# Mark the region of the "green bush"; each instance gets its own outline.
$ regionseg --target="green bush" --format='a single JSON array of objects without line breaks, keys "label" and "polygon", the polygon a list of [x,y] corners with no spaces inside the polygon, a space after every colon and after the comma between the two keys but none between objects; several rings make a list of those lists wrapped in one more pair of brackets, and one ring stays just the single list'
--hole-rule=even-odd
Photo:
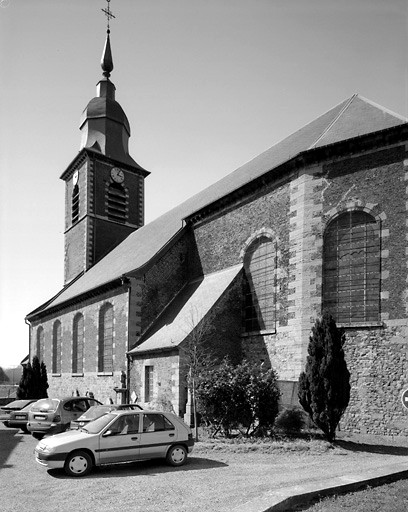
[{"label": "green bush", "polygon": [[304,425],[304,421],[303,412],[298,408],[291,408],[289,409],[285,409],[281,411],[276,419],[275,424],[275,428],[287,435],[294,435],[299,434]]},{"label": "green bush", "polygon": [[243,428],[246,435],[264,435],[272,428],[278,412],[278,404],[280,393],[278,387],[276,373],[272,370],[263,370],[258,366],[245,362],[235,366],[226,358],[218,367],[210,370],[196,382],[196,394],[198,410],[202,416],[204,423],[215,433],[222,431],[227,437],[231,435],[232,429]]}]

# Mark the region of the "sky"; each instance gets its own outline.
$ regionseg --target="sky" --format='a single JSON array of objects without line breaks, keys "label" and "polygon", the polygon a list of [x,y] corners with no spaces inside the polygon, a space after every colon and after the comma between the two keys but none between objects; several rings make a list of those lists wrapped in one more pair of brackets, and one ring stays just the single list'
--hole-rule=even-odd
[{"label": "sky", "polygon": [[[408,116],[408,0],[112,0],[111,42],[114,66],[111,78],[116,87],[116,97],[131,123],[130,155],[151,174],[146,180],[146,224],[226,175],[336,105],[357,93],[401,115]],[[0,367],[16,366],[28,353],[28,329],[24,316],[55,295],[63,286],[65,184],[59,177],[79,151],[81,111],[96,94],[96,85],[102,76],[100,61],[106,35],[105,0],[0,0]]]}]

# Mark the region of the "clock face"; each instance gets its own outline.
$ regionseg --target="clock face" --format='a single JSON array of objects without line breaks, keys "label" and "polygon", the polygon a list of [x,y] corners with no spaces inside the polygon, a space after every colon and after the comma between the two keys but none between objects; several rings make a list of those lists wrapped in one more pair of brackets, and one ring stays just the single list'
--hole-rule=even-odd
[{"label": "clock face", "polygon": [[118,183],[122,183],[124,180],[124,172],[119,168],[114,167],[114,168],[111,169],[111,177],[114,181]]}]

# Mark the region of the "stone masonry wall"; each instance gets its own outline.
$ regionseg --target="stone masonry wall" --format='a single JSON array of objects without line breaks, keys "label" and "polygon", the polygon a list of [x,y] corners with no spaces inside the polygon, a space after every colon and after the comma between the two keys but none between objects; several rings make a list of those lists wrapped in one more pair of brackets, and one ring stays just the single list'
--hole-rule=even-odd
[{"label": "stone masonry wall", "polygon": [[[138,402],[145,408],[167,410],[181,416],[184,412],[182,407],[185,407],[186,395],[185,389],[183,385],[179,385],[180,381],[179,358],[177,351],[172,352],[163,352],[152,354],[147,354],[143,357],[132,360],[130,368],[130,392],[134,391],[138,397]],[[146,366],[153,366],[153,399],[149,402],[146,401],[145,394],[145,370]]]},{"label": "stone masonry wall", "polygon": [[346,360],[351,376],[351,382],[352,388],[349,406],[341,422],[340,428],[354,433],[366,435],[397,436],[408,436],[408,409],[403,406],[401,399],[402,394],[408,387],[407,363],[408,359],[408,323],[396,325],[391,321],[387,328],[382,328],[375,330],[361,331],[355,330],[347,332],[346,353]]},{"label": "stone masonry wall", "polygon": [[247,238],[261,229],[267,229],[276,234],[279,249],[278,278],[278,320],[275,333],[242,337],[243,355],[252,360],[266,363],[276,369],[280,380],[296,382],[305,364],[311,326],[321,313],[322,303],[322,261],[324,232],[329,222],[344,211],[361,210],[373,216],[378,224],[381,243],[381,316],[378,322],[347,328],[346,354],[352,377],[352,399],[341,427],[359,433],[375,433],[385,435],[408,435],[405,423],[407,414],[401,403],[401,393],[408,385],[404,376],[408,374],[407,339],[407,318],[408,278],[407,257],[408,161],[405,145],[397,145],[327,161],[301,169],[291,177],[290,183],[262,190],[263,195],[196,225],[194,233],[200,262],[205,273],[224,268],[239,262],[239,254]]},{"label": "stone masonry wall", "polygon": [[[120,401],[113,388],[121,386],[121,372],[127,370],[126,365],[127,336],[128,328],[128,290],[120,289],[110,294],[106,294],[95,301],[90,300],[66,309],[60,314],[49,317],[41,323],[37,322],[31,326],[32,333],[31,337],[30,358],[36,353],[36,332],[41,325],[44,329],[44,362],[47,368],[49,386],[48,395],[52,397],[60,398],[74,394],[78,391],[82,395],[87,392],[93,392],[96,399],[104,403],[109,397],[115,402]],[[113,372],[103,374],[98,372],[98,332],[99,312],[102,306],[107,303],[112,304],[114,311],[114,325]],[[72,374],[72,355],[73,323],[74,317],[78,312],[84,315],[84,356],[83,360],[84,370],[82,374]],[[62,323],[62,341],[61,374],[52,374],[52,348],[53,326],[56,319]]]},{"label": "stone masonry wall", "polygon": [[174,296],[178,293],[188,280],[188,237],[186,235],[177,242],[147,271],[144,277],[144,281],[140,303],[141,307],[141,316],[142,320],[141,331],[143,331],[152,323],[163,310]]}]

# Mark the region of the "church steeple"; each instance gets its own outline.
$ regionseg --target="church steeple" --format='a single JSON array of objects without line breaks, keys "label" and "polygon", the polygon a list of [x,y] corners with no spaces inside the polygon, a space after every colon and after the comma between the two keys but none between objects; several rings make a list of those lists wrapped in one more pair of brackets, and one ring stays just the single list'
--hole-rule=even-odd
[{"label": "church steeple", "polygon": [[110,79],[113,63],[110,37],[109,20],[113,17],[108,4],[107,9],[102,9],[108,18],[107,34],[101,60],[102,75],[96,87],[96,96],[89,102],[82,115],[80,128],[82,133],[80,152],[60,177],[66,182],[65,209],[65,264],[64,268],[65,283],[69,283],[81,273],[85,272],[112,250],[134,231],[144,225],[144,180],[150,173],[137,164],[129,154],[128,147],[130,128],[128,120],[122,108],[115,98],[115,86]]},{"label": "church steeple", "polygon": [[109,78],[110,74],[113,69],[113,62],[110,41],[110,30],[108,29],[107,33],[107,37],[104,48],[101,61],[101,66],[103,71],[103,75],[107,78]]},{"label": "church steeple", "polygon": [[113,63],[111,47],[110,40],[110,30],[107,31],[107,36],[101,60],[101,66],[103,73],[104,78],[98,83],[97,88],[97,97],[106,97],[114,101],[115,99],[115,87],[113,83],[109,80],[110,75],[113,69]]},{"label": "church steeple", "polygon": [[115,85],[111,82],[110,77],[113,67],[113,63],[110,36],[110,30],[108,27],[107,34],[101,60],[101,64],[103,77],[98,83],[96,89],[96,96],[89,102],[82,115],[81,120],[80,127],[82,134],[80,149],[89,148],[99,152],[108,157],[136,167],[141,168],[133,159],[129,154],[128,146],[128,142],[130,135],[130,126],[127,118],[121,106],[115,99]]}]

